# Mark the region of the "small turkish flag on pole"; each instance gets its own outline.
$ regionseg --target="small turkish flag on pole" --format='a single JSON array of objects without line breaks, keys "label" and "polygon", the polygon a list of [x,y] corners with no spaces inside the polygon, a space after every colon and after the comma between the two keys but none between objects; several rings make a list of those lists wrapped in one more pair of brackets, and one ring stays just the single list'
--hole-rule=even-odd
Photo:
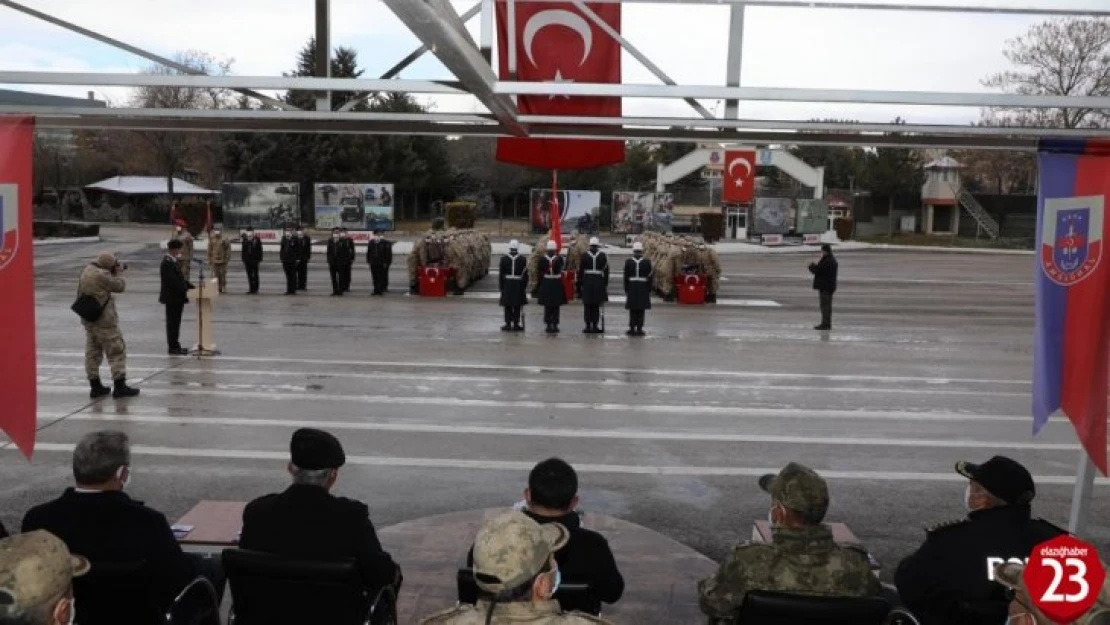
[{"label": "small turkish flag on pole", "polygon": [[725,151],[723,185],[723,201],[731,203],[751,203],[754,197],[755,185],[755,171],[756,153],[752,151],[731,151]]},{"label": "small turkish flag on pole", "polygon": [[552,170],[552,215],[551,213],[552,224],[550,232],[552,240],[556,242],[556,252],[558,253],[561,249],[561,219],[558,195],[557,170]]}]

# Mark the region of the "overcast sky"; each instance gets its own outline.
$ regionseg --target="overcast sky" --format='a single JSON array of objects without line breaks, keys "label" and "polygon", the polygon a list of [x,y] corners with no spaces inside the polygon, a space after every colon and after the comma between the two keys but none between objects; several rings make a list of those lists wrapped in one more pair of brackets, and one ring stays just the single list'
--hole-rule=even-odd
[{"label": "overcast sky", "polygon": [[[1007,67],[1002,53],[1006,40],[1020,35],[1043,18],[999,15],[885,11],[749,8],[746,17],[742,79],[744,86],[953,91],[984,91],[979,80]],[[233,62],[233,73],[244,75],[277,75],[292,69],[297,51],[314,32],[312,0],[193,0],[187,3],[158,0],[25,0],[29,6],[168,57],[178,50],[197,49]],[[680,84],[724,85],[729,8],[720,6],[625,4],[622,31],[628,39]],[[147,61],[0,6],[0,69],[15,70],[133,72],[148,66]],[[356,49],[367,76],[375,78],[420,44],[382,2],[371,0],[333,0],[332,42]],[[804,104],[754,103],[741,106],[742,117],[769,119],[843,118],[882,122],[899,115],[914,123],[967,123],[979,117],[976,109]],[[1081,9],[1105,7],[1107,0],[949,0],[947,4]],[[625,115],[696,116],[682,101],[626,100]],[[446,79],[451,75],[430,54],[403,73],[403,78]],[[652,74],[625,53],[623,74],[625,83],[658,83]],[[469,98],[443,98],[434,102],[442,112],[478,112],[483,109]],[[86,87],[39,87],[32,90],[83,97]],[[122,103],[126,90],[96,88],[99,97]],[[478,0],[452,3],[461,14]],[[477,40],[480,20],[474,18],[469,26]],[[724,113],[716,101],[707,101],[707,108]]]}]

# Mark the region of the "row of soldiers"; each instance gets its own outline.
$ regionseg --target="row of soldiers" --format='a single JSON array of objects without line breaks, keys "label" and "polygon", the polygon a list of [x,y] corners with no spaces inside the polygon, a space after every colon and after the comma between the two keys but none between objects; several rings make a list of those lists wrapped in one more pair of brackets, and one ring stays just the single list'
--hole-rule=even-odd
[{"label": "row of soldiers", "polygon": [[[559,254],[557,242],[545,236],[533,251],[532,260],[519,253],[519,244],[517,240],[510,241],[509,252],[500,260],[499,271],[500,305],[504,308],[505,324],[501,331],[523,331],[523,306],[527,304],[528,284],[532,283],[532,294],[544,308],[545,331],[549,334],[559,334],[560,308],[568,302],[564,276],[572,265],[577,273],[574,287],[584,307],[585,328],[582,333],[595,334],[604,333],[603,307],[608,300],[609,263],[607,255],[601,251],[599,238],[579,236],[568,249],[566,257]],[[644,336],[643,326],[646,310],[650,309],[652,262],[644,257],[644,245],[637,241],[633,246],[633,257],[625,261],[623,283],[626,300],[625,308],[629,311],[629,330],[625,333],[631,336]],[[577,247],[578,242],[588,243],[584,249]]]},{"label": "row of soldiers", "polygon": [[716,301],[721,275],[720,261],[716,250],[700,241],[681,235],[646,232],[639,236],[645,247],[645,256],[650,259],[656,269],[653,290],[667,301],[674,301],[676,291],[675,286],[675,277],[690,274],[704,275],[707,283],[706,301],[711,303]]},{"label": "row of soldiers", "polygon": [[461,295],[468,287],[488,274],[491,260],[492,248],[488,235],[476,230],[450,228],[444,232],[430,231],[416,241],[408,258],[407,266],[411,293],[419,292],[419,276],[422,269],[426,267],[451,268],[454,272],[451,285],[453,294]]}]

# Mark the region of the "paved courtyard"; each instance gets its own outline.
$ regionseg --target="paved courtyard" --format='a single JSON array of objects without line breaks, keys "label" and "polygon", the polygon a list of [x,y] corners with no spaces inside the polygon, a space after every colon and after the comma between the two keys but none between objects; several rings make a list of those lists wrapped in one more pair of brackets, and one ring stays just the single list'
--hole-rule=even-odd
[{"label": "paved courtyard", "polygon": [[[1066,526],[1078,448],[1069,423],[1055,420],[1034,440],[1029,416],[1032,318],[1031,257],[911,252],[844,252],[832,334],[814,332],[817,302],[805,266],[813,257],[793,254],[725,256],[721,306],[692,307],[660,303],[648,314],[646,339],[624,337],[625,311],[614,305],[605,337],[581,335],[581,306],[564,307],[562,335],[544,336],[537,306],[529,305],[527,334],[501,334],[494,274],[460,298],[426,299],[406,295],[403,257],[395,265],[387,298],[369,298],[369,273],[361,262],[355,269],[355,293],[334,299],[321,254],[314,256],[308,293],[286,298],[275,253],[267,253],[260,296],[247,296],[242,265],[232,265],[229,295],[218,303],[215,333],[222,357],[202,360],[166,356],[162,312],[157,302],[159,249],[147,230],[107,229],[103,244],[36,248],[40,444],[32,465],[10,449],[0,455],[0,520],[16,527],[25,509],[57,494],[70,483],[69,450],[82,433],[101,428],[123,428],[136,444],[133,493],[174,520],[200,499],[244,500],[285,487],[288,438],[295,427],[314,425],[337,433],[349,454],[337,492],[367,501],[378,527],[438,514],[508,505],[519,499],[531,464],[550,455],[562,456],[580,469],[582,507],[648,527],[717,560],[767,512],[768,498],[755,486],[755,477],[797,459],[829,477],[833,499],[830,520],[847,522],[881,562],[888,581],[898,560],[922,540],[927,525],[962,516],[964,484],[952,464],[1006,453],[1027,464],[1039,481],[1035,513]],[[79,269],[100,249],[117,249],[130,265],[128,291],[116,300],[129,352],[129,376],[143,391],[137,400],[89,403],[82,365],[83,332],[70,307]],[[1110,483],[1098,480],[1090,536],[1110,548]],[[187,310],[182,339],[196,340],[193,309]]]}]

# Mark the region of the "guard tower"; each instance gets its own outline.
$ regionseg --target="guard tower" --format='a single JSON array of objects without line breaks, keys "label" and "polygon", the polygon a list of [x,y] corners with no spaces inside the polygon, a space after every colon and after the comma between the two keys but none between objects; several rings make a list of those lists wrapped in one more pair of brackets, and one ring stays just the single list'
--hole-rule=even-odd
[{"label": "guard tower", "polygon": [[922,230],[925,234],[954,236],[958,234],[960,205],[957,197],[960,186],[960,170],[962,165],[952,158],[945,156],[924,165],[925,179],[922,189],[923,219]]}]

